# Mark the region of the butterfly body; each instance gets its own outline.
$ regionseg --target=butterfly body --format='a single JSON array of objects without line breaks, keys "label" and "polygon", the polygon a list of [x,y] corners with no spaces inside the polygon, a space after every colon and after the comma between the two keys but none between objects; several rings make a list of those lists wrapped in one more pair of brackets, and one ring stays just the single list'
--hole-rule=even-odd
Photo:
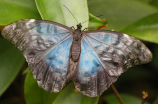
[{"label": "butterfly body", "polygon": [[77,62],[80,56],[81,50],[81,40],[82,36],[81,27],[82,27],[80,23],[78,26],[77,24],[77,29],[74,30],[73,35],[73,39],[71,47],[71,48],[70,52],[71,50],[70,55],[71,53],[70,59],[71,57],[73,61],[76,62]]},{"label": "butterfly body", "polygon": [[64,25],[54,22],[50,21],[30,19],[20,20],[6,26],[2,31],[2,36],[6,39],[13,43],[22,53],[26,59],[28,63],[29,68],[33,73],[34,78],[37,80],[39,86],[49,92],[59,92],[66,84],[69,80],[73,80],[75,84],[76,89],[85,95],[92,97],[98,96],[102,94],[110,85],[116,81],[119,76],[129,68],[133,66],[150,62],[152,59],[152,54],[148,48],[141,42],[133,37],[129,36],[129,35],[113,31],[103,30],[99,30],[81,31],[81,24],[77,24],[77,29],[73,29]]}]

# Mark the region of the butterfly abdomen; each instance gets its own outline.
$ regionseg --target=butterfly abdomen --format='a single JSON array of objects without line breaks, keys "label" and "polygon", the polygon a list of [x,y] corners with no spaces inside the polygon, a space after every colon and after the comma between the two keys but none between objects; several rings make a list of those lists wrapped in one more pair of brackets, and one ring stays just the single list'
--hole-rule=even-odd
[{"label": "butterfly abdomen", "polygon": [[71,57],[74,62],[78,61],[78,60],[80,56],[81,51],[81,47],[80,43],[76,42],[73,42],[71,48]]},{"label": "butterfly abdomen", "polygon": [[71,47],[71,57],[74,62],[77,62],[80,56],[81,50],[81,40],[82,34],[80,28],[79,28],[77,29],[76,29],[73,35],[73,41]]}]

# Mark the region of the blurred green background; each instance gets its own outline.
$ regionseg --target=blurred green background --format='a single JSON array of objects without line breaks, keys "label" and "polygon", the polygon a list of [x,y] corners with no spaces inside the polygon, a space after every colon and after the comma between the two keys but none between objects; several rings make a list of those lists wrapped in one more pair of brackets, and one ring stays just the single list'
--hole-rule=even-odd
[{"label": "blurred green background", "polygon": [[[128,71],[122,74],[114,84],[121,96],[125,104],[141,104],[142,98],[142,91],[148,92],[149,96],[146,101],[146,104],[158,104],[158,44],[158,0],[87,0],[89,1],[83,0],[35,0],[15,0],[0,0],[0,30],[2,30],[4,26],[15,21],[22,19],[30,18],[50,20],[58,22],[64,24],[68,26],[75,26],[76,22],[72,16],[62,5],[66,5],[74,15],[78,21],[82,22],[91,18],[95,16],[103,15],[103,16],[92,20],[88,22],[83,25],[84,28],[88,27],[91,29],[96,29],[100,26],[104,25],[108,22],[107,27],[102,29],[113,30],[129,34],[139,39],[144,42],[153,53],[153,61],[150,63],[133,67],[133,68],[128,69]],[[37,86],[37,82],[33,79],[32,74],[27,68],[27,64],[24,58],[18,49],[17,49],[0,35],[0,104],[65,104],[120,104],[111,88],[110,88],[103,93],[102,96],[94,98],[89,98],[76,91],[73,84],[69,83],[61,92],[57,93],[48,93],[43,90]],[[102,21],[102,19],[106,19],[106,21]]]}]

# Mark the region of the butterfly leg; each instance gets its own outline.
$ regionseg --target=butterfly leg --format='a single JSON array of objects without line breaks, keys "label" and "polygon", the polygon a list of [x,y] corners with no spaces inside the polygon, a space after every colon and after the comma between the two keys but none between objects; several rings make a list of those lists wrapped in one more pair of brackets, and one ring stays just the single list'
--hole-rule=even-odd
[{"label": "butterfly leg", "polygon": [[74,26],[72,26],[71,29],[75,30]]},{"label": "butterfly leg", "polygon": [[86,30],[88,30],[89,27],[85,28],[82,32]]}]

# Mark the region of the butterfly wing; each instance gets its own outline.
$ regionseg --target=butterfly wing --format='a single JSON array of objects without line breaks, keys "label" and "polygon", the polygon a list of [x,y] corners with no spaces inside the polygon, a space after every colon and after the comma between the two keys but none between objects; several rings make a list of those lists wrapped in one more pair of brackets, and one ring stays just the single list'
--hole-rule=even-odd
[{"label": "butterfly wing", "polygon": [[[89,96],[90,97],[94,97],[102,94],[104,90],[108,88],[115,80],[116,82],[117,77],[113,77],[107,74],[103,67],[103,66],[99,60],[99,59],[96,54],[92,47],[90,45],[85,39],[82,39],[81,44],[81,54],[79,64],[78,70],[75,76],[75,85],[78,90],[85,95]],[[84,36],[82,37],[84,38]]]},{"label": "butterfly wing", "polygon": [[152,54],[150,51],[142,42],[135,38],[126,34],[121,33],[117,32],[104,30],[99,30],[101,31],[90,31],[86,33],[85,32],[85,37],[84,39],[90,43],[92,48],[94,49],[99,59],[107,73],[112,76],[118,76],[129,68],[134,66],[137,65],[147,63],[151,61],[152,59]]},{"label": "butterfly wing", "polygon": [[50,92],[57,92],[62,89],[68,80],[69,80],[66,75],[67,75],[68,71],[68,63],[69,53],[70,47],[72,43],[72,32],[71,28],[69,28],[63,25],[53,22],[41,20],[28,19],[26,20],[21,20],[13,23],[5,27],[2,32],[3,37],[10,41],[22,52],[25,57],[27,62],[28,62],[29,67],[33,73],[35,79],[37,79],[39,86],[43,87],[46,90]]},{"label": "butterfly wing", "polygon": [[132,37],[125,34],[119,33],[118,32],[99,30],[101,31],[96,30],[98,31],[88,31],[83,33],[82,41],[81,46],[82,47],[80,60],[79,62],[79,66],[78,70],[76,74],[75,84],[76,88],[84,94],[91,97],[98,96],[102,94],[104,90],[108,88],[113,82],[115,82],[118,76],[129,68],[135,65],[146,63],[151,61],[152,59],[152,55],[148,48],[141,42],[138,40]]}]

